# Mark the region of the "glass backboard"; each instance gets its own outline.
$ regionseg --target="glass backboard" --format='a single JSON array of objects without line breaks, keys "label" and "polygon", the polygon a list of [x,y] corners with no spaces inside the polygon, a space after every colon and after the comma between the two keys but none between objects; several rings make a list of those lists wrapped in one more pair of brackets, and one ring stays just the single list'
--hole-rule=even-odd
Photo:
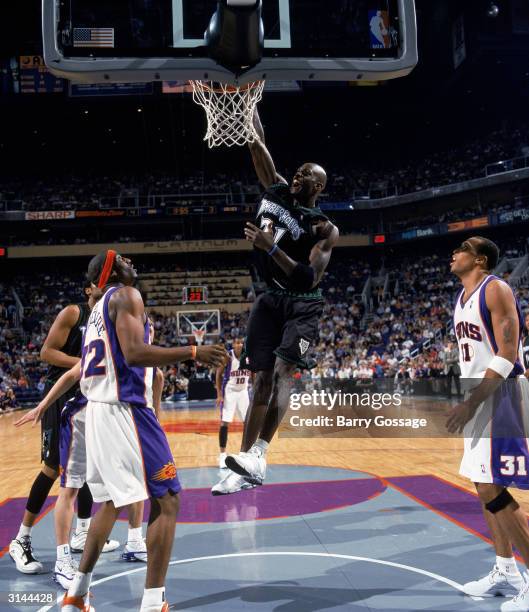
[{"label": "glass backboard", "polygon": [[[236,82],[234,76],[209,58],[202,38],[217,5],[215,0],[86,0],[70,0],[66,2],[43,0],[43,27],[45,60],[50,69],[61,76],[82,82],[142,81],[196,79]],[[263,60],[237,80],[239,84],[265,78],[280,80],[380,80],[402,76],[410,72],[417,62],[416,26],[414,0],[263,0],[263,21],[265,29],[265,46]]]}]

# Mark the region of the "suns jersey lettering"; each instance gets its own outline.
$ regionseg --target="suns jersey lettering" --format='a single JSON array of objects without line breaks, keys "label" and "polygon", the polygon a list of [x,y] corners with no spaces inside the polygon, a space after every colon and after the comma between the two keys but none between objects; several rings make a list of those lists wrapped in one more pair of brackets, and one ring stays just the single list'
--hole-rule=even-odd
[{"label": "suns jersey lettering", "polygon": [[[90,401],[109,403],[125,402],[137,405],[152,407],[152,387],[154,372],[153,367],[134,367],[127,364],[118,341],[114,323],[110,319],[108,311],[108,304],[111,297],[118,287],[111,287],[98,302],[93,309],[88,320],[83,340],[81,370],[81,390],[84,396]],[[146,321],[144,335],[144,342],[149,344],[149,326]]]},{"label": "suns jersey lettering", "polygon": [[[463,302],[464,289],[460,291],[457,297],[454,313],[454,327],[459,349],[459,360],[462,378],[480,378],[484,376],[490,362],[497,352],[498,348],[492,327],[491,316],[486,304],[485,292],[488,284],[493,280],[504,281],[493,275],[488,275],[465,302]],[[514,366],[511,376],[523,375],[523,370],[521,358],[522,354],[521,340],[522,322],[521,312],[518,302],[516,301],[519,321],[518,352],[518,358]]]},{"label": "suns jersey lettering", "polygon": [[224,393],[235,391],[241,391],[247,389],[251,373],[246,369],[240,369],[240,360],[235,355],[232,349],[229,354],[230,356],[230,361],[224,372],[222,387]]}]

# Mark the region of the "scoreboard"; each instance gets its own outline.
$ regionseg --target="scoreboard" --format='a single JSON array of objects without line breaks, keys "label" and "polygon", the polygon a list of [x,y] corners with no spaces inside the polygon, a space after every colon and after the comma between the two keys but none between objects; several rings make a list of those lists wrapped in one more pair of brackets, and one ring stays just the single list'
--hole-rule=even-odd
[{"label": "scoreboard", "polygon": [[184,286],[183,291],[182,304],[208,304],[207,295],[207,286]]}]

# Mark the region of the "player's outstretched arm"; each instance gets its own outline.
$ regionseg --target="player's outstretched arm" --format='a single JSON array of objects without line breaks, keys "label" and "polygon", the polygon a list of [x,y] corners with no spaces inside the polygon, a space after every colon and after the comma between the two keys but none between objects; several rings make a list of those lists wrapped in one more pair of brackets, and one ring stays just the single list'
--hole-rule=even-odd
[{"label": "player's outstretched arm", "polygon": [[519,341],[519,323],[515,300],[512,291],[506,283],[493,280],[487,286],[485,292],[486,304],[490,312],[494,337],[498,348],[496,355],[490,363],[480,384],[474,389],[470,398],[450,411],[447,426],[448,430],[452,433],[462,431],[465,424],[472,418],[480,404],[493,394],[508,376],[512,370],[516,361]]},{"label": "player's outstretched arm", "polygon": [[43,415],[51,405],[74,386],[81,379],[81,363],[80,361],[61,376],[56,382],[47,394],[35,408],[31,410],[13,424],[18,427],[31,421],[33,425],[40,421]]},{"label": "player's outstretched arm", "polygon": [[40,353],[41,360],[53,365],[63,368],[71,368],[79,361],[79,357],[74,356],[70,356],[63,352],[62,348],[65,344],[69,334],[78,321],[80,314],[78,306],[72,304],[67,306],[59,313],[51,327],[45,340]]},{"label": "player's outstretched arm", "polygon": [[253,119],[253,124],[259,139],[249,143],[249,146],[252,158],[257,175],[261,183],[266,189],[276,183],[288,183],[283,177],[277,173],[272,157],[265,144],[265,137],[263,128],[260,119],[257,108],[255,108]]},{"label": "player's outstretched arm", "polygon": [[158,367],[196,358],[199,361],[211,366],[219,366],[229,357],[222,345],[213,345],[194,347],[167,348],[145,344],[144,339],[144,328],[145,314],[143,301],[138,290],[128,286],[121,288],[112,295],[109,304],[109,311],[111,318],[115,321],[116,331],[122,351],[127,362],[130,366],[151,367]]}]

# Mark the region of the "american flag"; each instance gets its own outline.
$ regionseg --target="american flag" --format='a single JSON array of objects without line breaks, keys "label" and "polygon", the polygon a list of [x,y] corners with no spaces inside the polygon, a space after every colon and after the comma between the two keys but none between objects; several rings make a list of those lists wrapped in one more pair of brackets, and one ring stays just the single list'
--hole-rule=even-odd
[{"label": "american flag", "polygon": [[114,28],[74,28],[73,33],[73,47],[114,47]]}]

